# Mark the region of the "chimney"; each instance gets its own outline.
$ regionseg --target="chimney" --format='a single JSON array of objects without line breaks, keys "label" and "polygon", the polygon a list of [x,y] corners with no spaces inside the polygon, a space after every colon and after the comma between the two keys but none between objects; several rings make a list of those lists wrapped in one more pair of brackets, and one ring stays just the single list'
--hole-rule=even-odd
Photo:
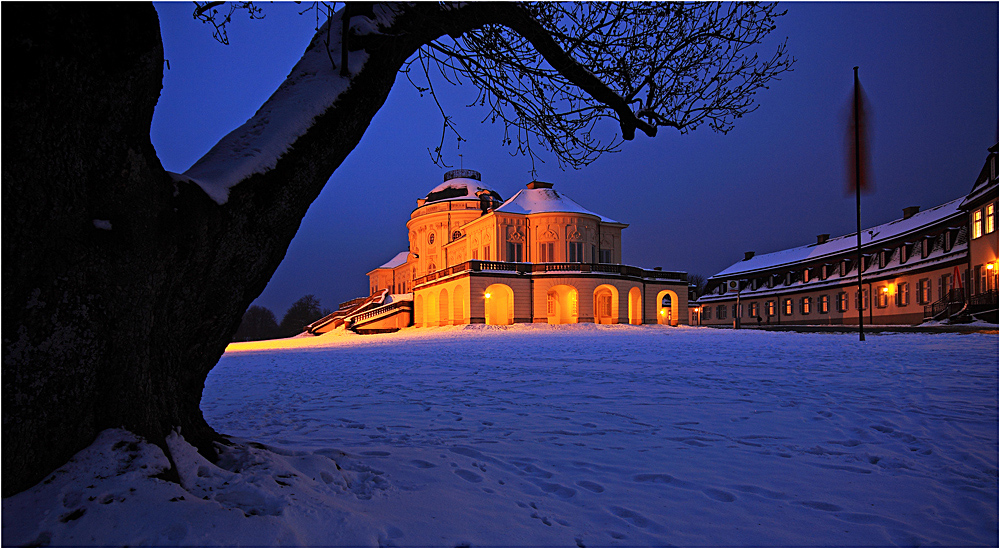
[{"label": "chimney", "polygon": [[746,253],[745,251],[745,256],[744,261],[750,260],[750,259],[754,257],[755,253],[754,251],[747,251]]},{"label": "chimney", "polygon": [[554,186],[552,183],[537,181],[532,181],[525,186],[529,189],[550,189]]},{"label": "chimney", "polygon": [[823,244],[828,241],[830,234],[819,234],[821,235],[817,235],[817,245]]},{"label": "chimney", "polygon": [[912,207],[907,207],[903,209],[903,219],[908,219],[914,215],[919,212],[920,208],[919,206],[910,206]]}]

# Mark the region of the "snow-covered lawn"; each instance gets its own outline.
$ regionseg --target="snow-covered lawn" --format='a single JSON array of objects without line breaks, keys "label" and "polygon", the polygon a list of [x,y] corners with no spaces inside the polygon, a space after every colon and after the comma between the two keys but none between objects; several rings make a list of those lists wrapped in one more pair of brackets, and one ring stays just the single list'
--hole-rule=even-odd
[{"label": "snow-covered lawn", "polygon": [[365,337],[339,334],[271,343],[233,346],[208,378],[201,407],[211,425],[241,441],[214,465],[203,460],[177,435],[169,443],[184,486],[149,477],[168,465],[162,451],[121,431],[109,431],[45,483],[3,502],[3,544],[101,545],[664,546],[998,546],[998,338],[996,334],[878,334],[859,344],[856,335],[783,333],[646,326],[532,326],[505,328],[480,326],[428,329]]}]

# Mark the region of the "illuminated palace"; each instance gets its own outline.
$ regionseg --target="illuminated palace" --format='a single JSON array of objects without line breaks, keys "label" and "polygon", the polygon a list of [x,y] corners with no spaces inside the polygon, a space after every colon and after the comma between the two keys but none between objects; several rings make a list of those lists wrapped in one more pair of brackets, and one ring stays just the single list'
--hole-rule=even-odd
[{"label": "illuminated palace", "polygon": [[[862,259],[858,265],[857,232],[836,238],[821,234],[813,244],[766,254],[747,252],[745,258],[708,279],[705,294],[690,309],[690,323],[703,325],[764,324],[857,324],[859,306],[867,324],[919,324],[929,320],[963,322],[978,319],[997,323],[998,251],[997,214],[998,200],[997,149],[995,144],[968,195],[921,212],[917,207],[903,209],[903,218],[862,230]],[[858,269],[862,269],[862,293],[858,295]]]},{"label": "illuminated palace", "polygon": [[369,273],[370,296],[342,304],[340,310],[308,327],[311,333],[323,333],[342,323],[361,333],[394,330],[411,324],[418,327],[470,324],[571,323],[687,324],[688,288],[686,273],[644,269],[621,264],[621,237],[626,224],[589,211],[546,183],[533,181],[505,202],[496,191],[484,187],[479,172],[465,169],[446,172],[443,182],[418,201],[408,223],[409,248]]}]

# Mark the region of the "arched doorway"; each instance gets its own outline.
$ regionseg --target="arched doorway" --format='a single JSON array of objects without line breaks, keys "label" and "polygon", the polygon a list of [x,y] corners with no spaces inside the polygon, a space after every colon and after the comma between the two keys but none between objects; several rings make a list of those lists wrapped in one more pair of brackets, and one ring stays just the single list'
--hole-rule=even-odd
[{"label": "arched doorway", "polygon": [[513,292],[510,287],[503,284],[495,284],[488,286],[484,294],[485,304],[486,324],[491,325],[509,325],[513,324],[514,312],[514,303]]},{"label": "arched doorway", "polygon": [[611,324],[618,323],[618,315],[619,303],[618,290],[613,286],[605,284],[597,287],[594,291],[594,322],[598,324]]},{"label": "arched doorway", "polygon": [[635,325],[640,325],[643,323],[642,310],[642,292],[638,287],[634,287],[629,290],[628,299],[628,309],[629,323]]},{"label": "arched doorway", "polygon": [[424,327],[438,326],[439,314],[439,310],[437,301],[438,295],[432,288],[426,292],[424,303],[423,314]]},{"label": "arched doorway", "polygon": [[454,304],[454,310],[452,318],[452,323],[456,325],[466,323],[469,316],[466,309],[466,304],[467,304],[464,287],[459,286],[454,289],[452,293]]},{"label": "arched doorway", "polygon": [[550,288],[547,293],[547,318],[549,324],[564,324],[577,323],[579,315],[579,294],[576,288],[568,285],[557,285]]},{"label": "arched doorway", "polygon": [[451,316],[449,297],[447,289],[442,289],[439,294],[438,307],[439,313],[438,324],[442,326],[449,325]]},{"label": "arched doorway", "polygon": [[678,312],[678,298],[675,292],[668,290],[663,290],[658,293],[656,298],[657,310],[657,323],[663,325],[677,326],[679,321]]}]

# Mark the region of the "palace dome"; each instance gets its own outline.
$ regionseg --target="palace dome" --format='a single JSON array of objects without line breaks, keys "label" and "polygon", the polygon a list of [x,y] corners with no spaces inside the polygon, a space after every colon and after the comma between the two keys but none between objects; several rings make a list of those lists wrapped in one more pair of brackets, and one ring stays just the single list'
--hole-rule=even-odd
[{"label": "palace dome", "polygon": [[491,198],[491,202],[495,202],[494,208],[502,203],[503,199],[497,192],[482,185],[480,173],[474,170],[466,169],[455,169],[445,173],[443,182],[432,189],[426,196],[424,205],[436,202],[455,200],[481,200],[480,196],[485,193]]}]

